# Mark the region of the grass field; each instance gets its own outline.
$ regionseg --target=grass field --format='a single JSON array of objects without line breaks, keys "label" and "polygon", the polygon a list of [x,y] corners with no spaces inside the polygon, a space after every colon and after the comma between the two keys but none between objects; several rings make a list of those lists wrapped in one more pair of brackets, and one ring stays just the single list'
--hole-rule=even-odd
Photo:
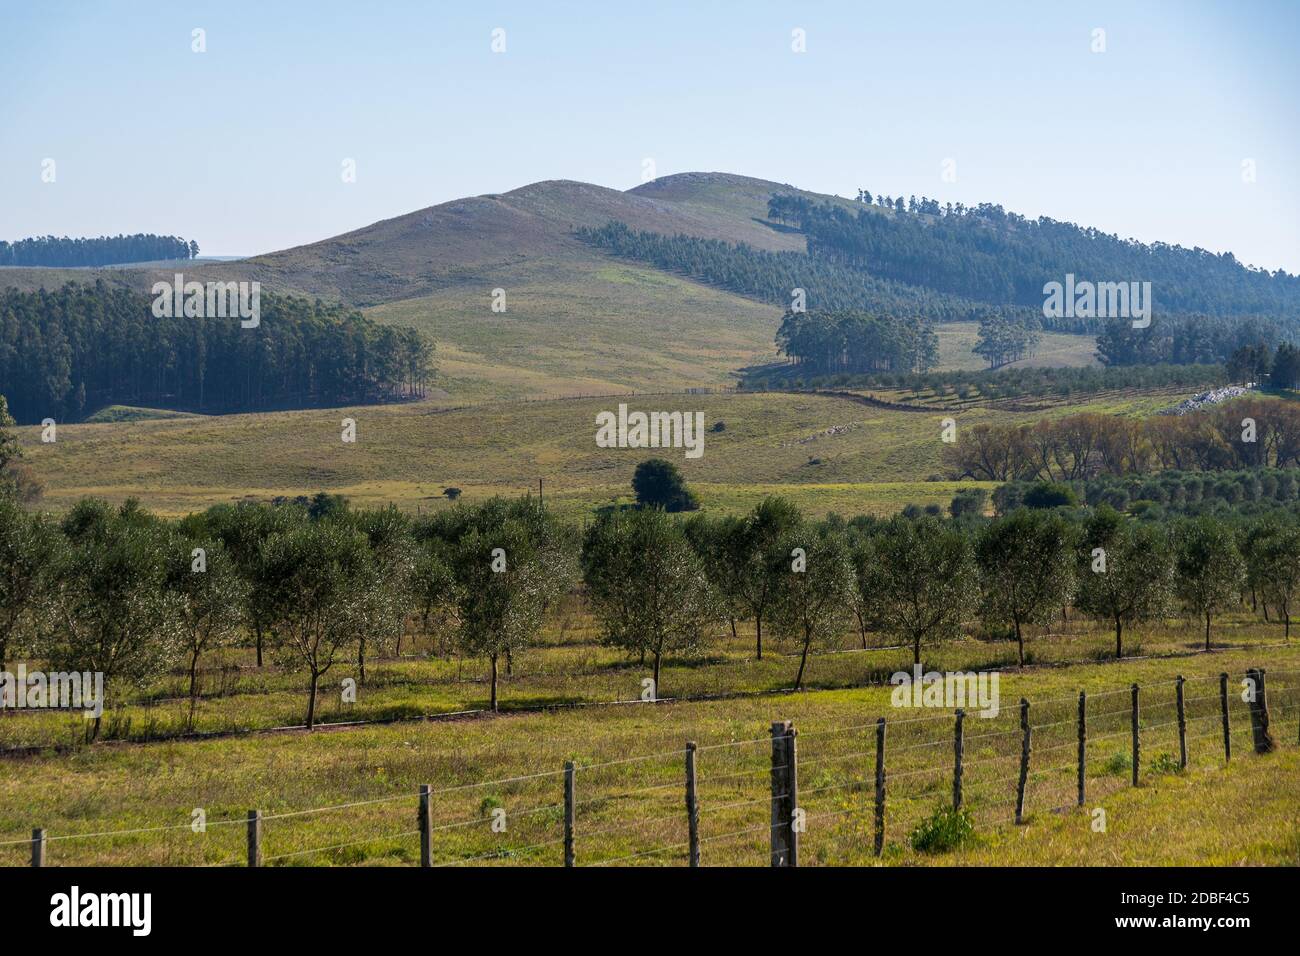
[{"label": "grass field", "polygon": [[[37,426],[18,430],[29,462],[46,486],[46,506],[60,510],[86,494],[120,501],[132,495],[161,513],[185,513],[215,503],[326,491],[344,493],[360,504],[396,503],[409,510],[445,506],[444,487],[459,486],[471,502],[493,494],[519,495],[535,488],[540,477],[549,502],[561,514],[577,519],[602,505],[628,499],[634,465],[659,453],[675,461],[709,510],[741,511],[769,492],[785,493],[811,514],[889,513],[909,502],[947,503],[955,485],[931,480],[943,475],[941,422],[951,411],[913,412],[875,407],[846,396],[789,393],[692,395],[676,394],[489,404],[452,408],[434,403],[60,426],[56,443],[42,444]],[[615,408],[624,400],[632,410],[703,412],[706,431],[703,457],[689,461],[682,450],[602,449],[595,446],[595,415]],[[1187,396],[1175,390],[1104,394],[1042,405],[1042,410],[1016,410],[973,404],[955,415],[959,428],[990,421],[1025,421],[1082,411],[1148,415]],[[341,442],[341,420],[349,416],[357,422],[357,443]]]},{"label": "grass field", "polygon": [[[1043,332],[1034,355],[1010,364],[1005,367],[1075,367],[1100,365],[1095,356],[1095,337],[1052,332]],[[938,371],[963,370],[982,370],[988,367],[983,358],[973,352],[978,339],[978,324],[969,322],[952,322],[935,325],[939,341],[939,360]]]},{"label": "grass field", "polygon": [[[410,723],[325,732],[141,745],[107,745],[9,762],[0,791],[0,863],[22,863],[31,826],[47,827],[52,864],[241,864],[244,856],[243,818],[248,807],[263,809],[268,864],[409,864],[419,858],[413,819],[417,784],[434,786],[434,856],[438,862],[555,865],[560,860],[562,764],[576,761],[578,862],[683,863],[682,748],[688,738],[699,745],[702,852],[706,864],[765,865],[768,821],[769,722],[793,718],[799,733],[800,807],[808,814],[802,859],[809,864],[870,864],[874,720],[883,714],[891,724],[886,751],[889,779],[885,863],[1300,863],[1300,827],[1295,812],[1300,757],[1296,747],[1300,678],[1295,649],[1253,648],[1171,660],[1149,659],[1003,673],[999,716],[967,720],[965,803],[975,821],[975,843],[955,854],[929,855],[910,849],[908,836],[919,822],[950,799],[952,728],[950,711],[892,709],[887,686],[688,703],[625,704],[440,723]],[[1247,666],[1267,666],[1273,730],[1284,749],[1266,758],[1250,754],[1248,721],[1235,684]],[[1019,739],[1017,698],[1029,698],[1035,732],[1025,825],[1011,827]],[[1089,693],[1088,797],[1083,811],[1073,810],[1076,694]],[[1130,791],[1128,683],[1142,685],[1142,786]],[[1186,677],[1189,768],[1177,771],[1173,678]],[[1224,771],[1217,692],[1219,671],[1230,672],[1233,761]],[[1092,832],[1092,810],[1107,809],[1107,832]],[[206,833],[189,828],[196,807],[206,813]],[[493,832],[494,810],[505,811],[506,831]],[[91,837],[106,830],[145,831]]]}]

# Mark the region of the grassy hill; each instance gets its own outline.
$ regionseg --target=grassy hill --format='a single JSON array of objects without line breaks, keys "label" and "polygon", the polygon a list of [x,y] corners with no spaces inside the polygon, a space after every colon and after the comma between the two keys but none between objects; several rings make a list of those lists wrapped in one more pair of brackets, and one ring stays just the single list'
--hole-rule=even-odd
[{"label": "grassy hill", "polygon": [[[738,368],[773,361],[780,308],[647,266],[614,258],[573,236],[574,229],[620,221],[637,230],[723,240],[773,252],[805,250],[804,236],[767,220],[767,201],[776,192],[860,208],[859,204],[764,180],[721,173],[686,173],[658,179],[625,192],[572,181],[542,181],[505,193],[453,200],[307,245],[230,262],[156,263],[104,269],[0,269],[0,285],[29,289],[96,280],[143,290],[180,270],[191,280],[257,280],[266,288],[355,305],[379,322],[420,327],[438,342],[441,390],[456,401],[505,400],[731,384]],[[983,363],[970,352],[975,328],[954,323],[941,329],[944,368],[978,367]],[[1047,336],[1035,364],[1067,364],[1090,360],[1091,339]],[[504,289],[506,312],[491,310],[493,289]]]}]

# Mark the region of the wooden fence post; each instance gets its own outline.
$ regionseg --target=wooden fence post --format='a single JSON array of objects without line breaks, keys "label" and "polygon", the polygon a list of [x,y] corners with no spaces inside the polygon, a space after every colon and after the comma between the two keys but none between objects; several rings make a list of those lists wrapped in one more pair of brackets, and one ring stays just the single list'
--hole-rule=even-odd
[{"label": "wooden fence post", "polygon": [[774,867],[791,866],[791,849],[793,841],[791,793],[794,767],[789,763],[792,749],[787,746],[787,740],[794,729],[791,721],[773,721],[770,728],[772,744],[771,759],[771,839],[770,865]]},{"label": "wooden fence post", "polygon": [[1087,735],[1086,712],[1086,692],[1080,690],[1078,702],[1077,732],[1078,736],[1077,801],[1078,806],[1082,807],[1085,801],[1086,787],[1086,739]]},{"label": "wooden fence post", "polygon": [[418,824],[420,836],[420,842],[421,868],[428,868],[432,866],[431,842],[432,827],[431,822],[431,789],[429,784],[420,784],[419,791]]},{"label": "wooden fence post", "polygon": [[954,747],[953,796],[953,811],[960,811],[962,804],[963,751],[964,743],[963,725],[965,714],[964,709],[957,709],[955,716],[954,733]]},{"label": "wooden fence post", "polygon": [[882,855],[884,839],[886,786],[885,763],[886,721],[883,716],[877,719],[876,730],[875,820],[874,841],[874,853],[878,858]]},{"label": "wooden fence post", "polygon": [[1265,678],[1265,671],[1260,668],[1253,668],[1247,672],[1247,676],[1253,683],[1253,692],[1249,705],[1255,753],[1262,754],[1273,752],[1276,748],[1276,743],[1269,730],[1269,719]]},{"label": "wooden fence post", "polygon": [[31,851],[31,867],[45,867],[47,840],[44,828],[35,828],[32,830]]},{"label": "wooden fence post", "polygon": [[1139,705],[1139,686],[1135,682],[1131,687],[1131,724],[1132,746],[1132,786],[1138,786],[1140,767]]},{"label": "wooden fence post", "polygon": [[697,744],[692,741],[686,744],[685,763],[686,785],[685,796],[688,821],[689,863],[690,867],[700,867],[699,821],[699,814],[696,771],[696,760]]},{"label": "wooden fence post", "polygon": [[1224,671],[1220,676],[1220,690],[1221,716],[1225,762],[1231,761],[1231,750],[1230,729],[1227,686],[1228,674]]},{"label": "wooden fence post", "polygon": [[249,810],[247,817],[247,866],[252,867],[260,867],[262,863],[261,841],[262,831],[262,814],[260,810]]},{"label": "wooden fence post", "polygon": [[1178,675],[1176,682],[1177,722],[1178,727],[1180,754],[1180,769],[1186,769],[1188,762],[1186,731],[1185,698],[1184,684],[1185,680],[1182,675]]},{"label": "wooden fence post", "polygon": [[564,867],[575,867],[574,835],[576,818],[575,795],[575,767],[573,761],[566,761],[564,769]]},{"label": "wooden fence post", "polygon": [[1024,802],[1031,751],[1031,728],[1029,722],[1029,702],[1022,697],[1020,704],[1020,721],[1022,733],[1022,745],[1015,814],[1015,821],[1017,825],[1022,823],[1023,817]]},{"label": "wooden fence post", "polygon": [[797,730],[791,721],[785,740],[785,749],[788,768],[787,779],[789,790],[787,801],[788,805],[786,824],[789,831],[789,867],[798,867],[800,839],[803,821],[796,822],[796,815],[800,813],[798,802]]}]

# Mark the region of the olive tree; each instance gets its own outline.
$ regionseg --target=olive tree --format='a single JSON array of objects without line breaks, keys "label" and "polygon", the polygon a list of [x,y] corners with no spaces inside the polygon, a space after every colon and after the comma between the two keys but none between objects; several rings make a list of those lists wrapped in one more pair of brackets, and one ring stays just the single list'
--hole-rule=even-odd
[{"label": "olive tree", "polygon": [[1042,510],[1018,509],[1007,516],[995,519],[979,531],[974,548],[982,592],[980,609],[985,621],[998,626],[1011,626],[1017,642],[1019,667],[1025,664],[1023,626],[1048,624],[1055,612],[1069,602],[1075,589],[1073,527],[1058,514]]},{"label": "olive tree", "polygon": [[798,641],[800,648],[800,662],[794,685],[796,691],[802,687],[809,651],[815,641],[823,641],[834,635],[848,623],[851,597],[855,584],[849,548],[843,533],[836,529],[806,527],[786,534],[782,548],[787,558],[784,572],[777,580],[774,619],[778,633]]},{"label": "olive tree", "polygon": [[652,658],[654,695],[659,696],[661,664],[665,653],[694,651],[704,644],[708,626],[724,616],[720,597],[709,586],[702,561],[691,546],[680,526],[661,509],[643,509],[624,514],[605,514],[587,532],[583,552],[584,577],[595,614],[601,624],[605,643]]},{"label": "olive tree", "polygon": [[898,516],[885,523],[872,539],[874,559],[863,581],[876,619],[883,631],[912,645],[914,663],[921,664],[921,644],[958,635],[965,617],[973,605],[978,590],[970,543],[961,531],[935,518],[910,519]]},{"label": "olive tree", "polygon": [[0,672],[5,670],[11,651],[22,652],[34,636],[35,625],[49,610],[54,587],[50,571],[59,559],[62,540],[56,527],[46,516],[26,513],[12,498],[0,495]]},{"label": "olive tree", "polygon": [[219,541],[198,540],[177,535],[169,542],[164,586],[177,599],[175,605],[180,627],[181,643],[188,660],[189,707],[187,725],[193,727],[198,692],[197,683],[198,666],[202,654],[226,645],[236,639],[243,619],[242,608],[247,588],[232,560]]},{"label": "olive tree", "polygon": [[374,616],[383,582],[364,535],[341,521],[328,519],[299,526],[270,537],[263,546],[259,572],[265,577],[267,616],[275,631],[277,653],[285,667],[306,669],[309,675],[309,696],[305,723],[309,730],[314,727],[320,678],[335,664],[340,651],[350,647],[377,625]]},{"label": "olive tree", "polygon": [[1173,573],[1173,564],[1166,536],[1161,528],[1132,522],[1103,505],[1084,524],[1080,556],[1076,607],[1094,618],[1107,621],[1114,626],[1117,658],[1123,657],[1123,630],[1126,625],[1159,617],[1167,608]]},{"label": "olive tree", "polygon": [[787,563],[782,547],[784,537],[802,523],[802,514],[788,499],[771,496],[764,499],[746,516],[728,557],[735,562],[739,572],[737,583],[739,599],[755,623],[756,657],[761,660],[763,648],[763,623],[771,608]]},{"label": "olive tree", "polygon": [[[92,503],[65,518],[65,532],[72,531],[72,539],[55,572],[59,583],[55,597],[55,624],[44,633],[41,650],[53,669],[101,673],[106,687],[116,690],[125,685],[140,686],[176,662],[180,649],[181,631],[177,596],[165,587],[167,560],[167,535],[164,529],[129,503],[115,514],[101,503]],[[96,716],[91,737],[98,736],[102,716]]]},{"label": "olive tree", "polygon": [[1235,535],[1223,523],[1208,517],[1199,517],[1182,523],[1175,527],[1173,535],[1175,572],[1173,590],[1186,609],[1205,621],[1205,650],[1211,650],[1211,622],[1213,614],[1228,607],[1240,598],[1240,588],[1246,576],[1245,564],[1237,546]]}]

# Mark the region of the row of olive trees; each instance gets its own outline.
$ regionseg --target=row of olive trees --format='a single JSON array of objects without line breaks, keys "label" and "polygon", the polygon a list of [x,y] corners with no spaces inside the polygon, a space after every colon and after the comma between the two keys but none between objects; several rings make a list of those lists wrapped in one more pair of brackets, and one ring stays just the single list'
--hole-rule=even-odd
[{"label": "row of olive trees", "polygon": [[1117,656],[1122,656],[1124,628],[1168,613],[1175,601],[1204,620],[1207,648],[1213,616],[1251,593],[1276,610],[1289,631],[1290,606],[1300,582],[1300,526],[1280,518],[1232,528],[1207,518],[1166,525],[1132,521],[1104,507],[1072,518],[1068,512],[1023,509],[987,522],[905,518],[807,521],[789,501],[770,497],[744,517],[679,519],[654,508],[602,515],[581,540],[532,498],[459,506],[414,520],[392,508],[351,511],[339,498],[278,506],[221,506],[169,523],[128,504],[119,508],[84,500],[57,522],[0,498],[0,669],[11,655],[33,655],[56,669],[102,672],[115,693],[180,667],[188,670],[192,723],[200,660],[222,646],[249,641],[261,666],[266,649],[282,665],[306,672],[309,686],[306,723],[313,726],[320,680],[342,660],[353,660],[363,684],[368,650],[400,640],[412,624],[491,666],[490,707],[498,707],[498,668],[537,640],[546,612],[581,578],[606,642],[652,662],[656,695],[664,656],[701,650],[727,622],[754,621],[757,657],[770,630],[800,650],[795,688],[802,686],[810,650],[838,638],[855,625],[864,648],[869,631],[909,644],[919,664],[923,645],[956,636],[974,619],[1014,635],[1024,664],[1026,632],[1071,606],[1114,627]]},{"label": "row of olive trees", "polygon": [[491,707],[497,704],[496,663],[533,640],[546,609],[574,581],[576,540],[531,499],[510,503],[498,500],[413,521],[393,508],[353,512],[338,501],[314,501],[311,507],[222,506],[169,523],[130,504],[115,509],[95,499],[78,503],[61,521],[24,511],[8,498],[0,498],[0,670],[13,654],[37,656],[53,670],[98,671],[116,694],[182,665],[188,672],[192,724],[201,657],[247,637],[255,645],[258,667],[268,646],[280,665],[307,673],[309,684],[306,724],[313,727],[320,681],[346,655],[353,655],[364,683],[367,647],[400,639],[412,618],[428,629],[432,619],[449,624],[458,648],[492,662]]},{"label": "row of olive trees", "polygon": [[1123,656],[1125,627],[1165,615],[1177,606],[1204,621],[1207,650],[1214,615],[1242,601],[1247,586],[1275,607],[1289,626],[1290,606],[1300,584],[1300,527],[1286,522],[1262,522],[1237,530],[1212,519],[1193,519],[1164,526],[1134,522],[1105,507],[1076,518],[1054,511],[1022,509],[988,522],[946,522],[934,518],[808,522],[788,502],[772,497],[744,518],[696,516],[680,525],[661,513],[644,511],[604,517],[588,531],[583,551],[584,580],[608,642],[652,658],[656,690],[663,654],[700,650],[716,622],[754,620],[759,656],[765,622],[800,649],[795,688],[801,687],[810,648],[837,638],[854,620],[864,648],[869,630],[909,644],[919,664],[922,645],[956,636],[973,620],[1014,635],[1023,666],[1027,630],[1044,625],[1071,606],[1115,629],[1116,657]]}]

